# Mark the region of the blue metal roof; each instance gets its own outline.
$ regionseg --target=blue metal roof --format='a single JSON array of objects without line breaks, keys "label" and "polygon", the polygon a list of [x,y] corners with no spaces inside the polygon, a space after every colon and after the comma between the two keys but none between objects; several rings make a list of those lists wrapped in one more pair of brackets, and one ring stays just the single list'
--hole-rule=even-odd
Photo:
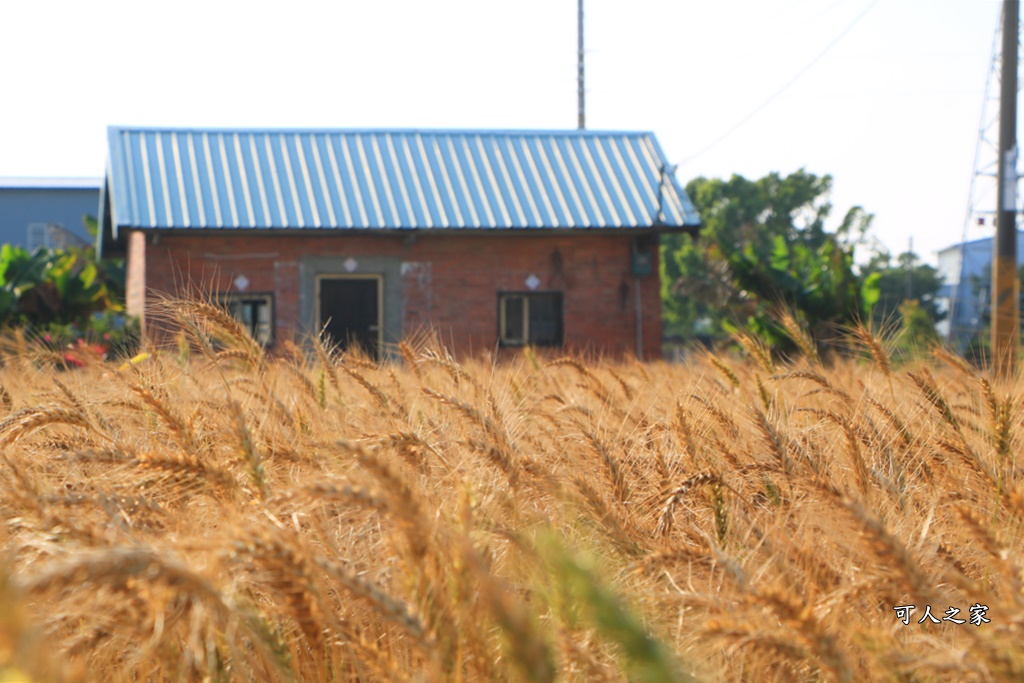
[{"label": "blue metal roof", "polygon": [[108,176],[112,225],[139,228],[324,229],[339,228],[386,229],[618,228],[691,227],[699,224],[699,216],[683,190],[676,182],[653,134],[640,132],[536,131],[170,129],[110,127]]}]

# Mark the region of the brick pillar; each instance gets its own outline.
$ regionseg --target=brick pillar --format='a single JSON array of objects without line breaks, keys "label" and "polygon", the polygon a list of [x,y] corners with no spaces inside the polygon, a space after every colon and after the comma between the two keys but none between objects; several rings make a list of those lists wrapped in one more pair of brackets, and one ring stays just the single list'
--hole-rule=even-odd
[{"label": "brick pillar", "polygon": [[126,311],[128,315],[135,316],[139,318],[143,334],[146,330],[145,308],[146,302],[146,235],[142,231],[134,230],[129,233],[127,255],[126,290]]}]

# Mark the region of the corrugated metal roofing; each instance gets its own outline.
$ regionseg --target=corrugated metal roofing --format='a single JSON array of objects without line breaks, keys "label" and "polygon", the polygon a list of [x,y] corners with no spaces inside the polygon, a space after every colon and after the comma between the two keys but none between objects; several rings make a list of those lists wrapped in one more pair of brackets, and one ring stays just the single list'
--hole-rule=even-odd
[{"label": "corrugated metal roofing", "polygon": [[110,127],[109,132],[109,181],[114,225],[142,228],[229,228],[242,229],[325,228],[410,229],[605,228],[685,227],[699,224],[698,214],[667,168],[665,157],[652,133],[573,131],[272,130],[198,130]]}]

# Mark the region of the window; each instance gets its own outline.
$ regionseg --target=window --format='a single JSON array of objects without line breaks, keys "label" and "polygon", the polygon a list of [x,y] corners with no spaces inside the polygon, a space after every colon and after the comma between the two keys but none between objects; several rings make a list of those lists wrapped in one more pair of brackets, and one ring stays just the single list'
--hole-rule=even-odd
[{"label": "window", "polygon": [[83,247],[87,245],[86,241],[65,229],[60,224],[36,223],[30,223],[27,228],[26,243],[28,252],[34,252],[37,248],[54,249],[67,249],[73,247]]},{"label": "window", "polygon": [[27,244],[27,251],[32,252],[41,247],[44,248],[50,248],[50,239],[51,225],[43,223],[36,223],[28,225]]},{"label": "window", "polygon": [[498,294],[499,314],[499,337],[501,346],[520,346],[528,344],[538,346],[560,346],[562,342],[562,294],[558,292],[510,292]]},{"label": "window", "polygon": [[222,294],[221,302],[229,312],[248,332],[257,341],[266,347],[272,343],[273,324],[272,294]]}]

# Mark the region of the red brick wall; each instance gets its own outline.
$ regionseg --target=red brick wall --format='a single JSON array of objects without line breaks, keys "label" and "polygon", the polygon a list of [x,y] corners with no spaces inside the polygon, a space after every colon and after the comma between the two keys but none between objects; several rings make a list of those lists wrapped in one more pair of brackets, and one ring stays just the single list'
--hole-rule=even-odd
[{"label": "red brick wall", "polygon": [[[564,337],[566,348],[634,355],[636,348],[634,281],[630,273],[632,237],[625,235],[594,235],[551,236],[523,234],[422,235],[407,240],[403,236],[319,235],[289,236],[198,232],[190,234],[162,235],[155,246],[151,240],[143,242],[148,300],[152,303],[154,292],[177,292],[186,280],[212,291],[230,291],[236,276],[244,274],[249,281],[247,292],[274,292],[277,340],[304,334],[299,317],[299,260],[304,256],[381,256],[399,258],[404,265],[402,279],[403,331],[406,335],[421,326],[431,326],[461,355],[495,348],[497,339],[497,291],[528,291],[524,281],[532,274],[540,278],[539,290],[563,291]],[[655,259],[652,274],[641,281],[644,358],[660,357],[661,333],[657,249],[651,245]],[[129,278],[139,269],[130,263]]]}]

